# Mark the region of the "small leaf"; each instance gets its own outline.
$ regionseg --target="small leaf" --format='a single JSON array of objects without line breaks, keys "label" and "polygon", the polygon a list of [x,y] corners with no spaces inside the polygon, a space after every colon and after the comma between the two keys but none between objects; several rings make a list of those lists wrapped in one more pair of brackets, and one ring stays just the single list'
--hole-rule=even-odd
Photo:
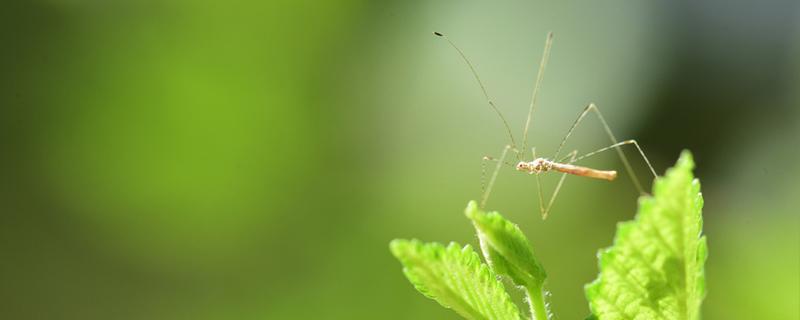
[{"label": "small leaf", "polygon": [[599,319],[662,319],[695,320],[700,318],[700,306],[705,294],[704,264],[707,256],[706,238],[702,235],[702,216],[701,211],[703,204],[699,181],[694,178],[692,171],[694,165],[690,152],[684,151],[676,165],[667,172],[666,176],[657,179],[654,186],[654,196],[641,197],[638,212],[634,220],[619,224],[613,246],[598,253],[600,274],[596,280],[586,286],[586,293],[592,313]]},{"label": "small leaf", "polygon": [[519,320],[520,316],[519,310],[505,290],[502,282],[498,281],[494,272],[485,264],[481,262],[480,257],[469,245],[462,247],[456,243],[451,243],[446,247],[438,243],[423,243],[417,240],[402,240],[398,239],[390,242],[390,248],[395,257],[399,259],[404,267],[403,271],[406,276],[419,292],[430,298],[435,300],[445,307],[450,308],[465,318],[474,320],[493,319],[503,320],[508,319]]},{"label": "small leaf", "polygon": [[472,220],[478,234],[482,250],[486,259],[496,272],[501,275],[508,276],[518,286],[541,286],[547,276],[544,269],[535,257],[534,253],[527,239],[518,226],[504,218],[497,212],[484,212],[479,209],[475,201],[471,201],[465,211],[466,216]]},{"label": "small leaf", "polygon": [[546,295],[543,289],[544,282],[547,276],[545,270],[535,257],[534,253],[527,239],[518,226],[502,217],[499,213],[495,212],[486,213],[479,209],[476,201],[471,201],[465,211],[466,216],[472,220],[478,234],[482,251],[486,259],[495,272],[512,280],[515,285],[525,287],[532,316],[535,320],[548,320],[549,311],[545,300]]}]

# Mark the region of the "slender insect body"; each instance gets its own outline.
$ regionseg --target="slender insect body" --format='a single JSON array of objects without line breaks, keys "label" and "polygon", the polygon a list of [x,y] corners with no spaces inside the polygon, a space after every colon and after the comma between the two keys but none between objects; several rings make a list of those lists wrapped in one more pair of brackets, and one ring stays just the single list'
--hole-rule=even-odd
[{"label": "slender insect body", "polygon": [[528,173],[529,174],[540,174],[548,172],[552,170],[564,173],[591,178],[613,181],[617,176],[617,172],[613,170],[598,170],[586,167],[574,165],[569,163],[563,163],[555,162],[551,160],[543,158],[537,158],[529,162],[521,161],[516,166],[516,170]]},{"label": "slender insect body", "polygon": [[[549,159],[536,156],[536,149],[532,149],[533,161],[526,161],[524,152],[528,147],[528,133],[532,120],[532,116],[536,107],[537,98],[549,56],[553,38],[553,33],[548,33],[533,90],[528,114],[523,133],[522,148],[518,150],[515,138],[506,119],[490,97],[474,66],[460,49],[442,33],[434,32],[436,36],[444,38],[459,54],[466,63],[478,84],[488,104],[501,120],[509,136],[510,144],[505,147],[498,159],[487,156],[483,157],[485,161],[497,161],[496,166],[487,185],[484,185],[480,207],[483,208],[490,194],[498,172],[503,164],[513,166],[503,161],[509,151],[516,155],[518,162],[514,168],[518,171],[536,176],[539,204],[542,217],[546,218],[565,179],[567,174],[610,181],[617,177],[617,172],[613,170],[599,170],[576,165],[574,163],[605,151],[613,149],[617,152],[634,185],[641,194],[645,193],[620,146],[634,145],[653,175],[658,176],[640,146],[635,140],[627,140],[618,142],[597,106],[591,102],[585,107],[562,140],[554,156]],[[568,139],[575,129],[590,112],[594,113],[603,126],[605,132],[611,141],[612,145],[578,156],[578,150],[573,150],[567,157],[559,158]],[[542,190],[539,175],[551,171],[560,172],[561,176],[546,206]]]},{"label": "slender insect body", "polygon": [[516,166],[516,170],[529,173],[530,174],[538,174],[552,170],[555,162],[544,158],[537,158],[530,162],[520,161]]}]

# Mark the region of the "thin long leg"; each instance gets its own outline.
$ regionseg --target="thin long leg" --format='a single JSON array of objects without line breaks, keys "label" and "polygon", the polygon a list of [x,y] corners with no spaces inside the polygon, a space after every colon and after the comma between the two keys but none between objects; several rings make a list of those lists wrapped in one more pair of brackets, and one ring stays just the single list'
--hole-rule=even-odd
[{"label": "thin long leg", "polygon": [[[542,216],[543,221],[547,218],[557,196],[565,180],[567,173],[563,173],[560,178],[552,194],[546,207],[543,206],[543,198],[542,194],[538,174],[537,177],[537,186],[539,190],[540,205],[540,209]],[[578,151],[575,150],[569,153],[570,160],[569,163],[575,162]]]},{"label": "thin long leg", "polygon": [[[536,175],[537,190],[539,201],[540,212],[542,215],[544,220],[545,213],[544,200],[544,198],[541,185],[541,180],[538,173]],[[532,148],[532,153],[533,159],[537,159],[536,150],[535,152],[535,148],[536,147]]]},{"label": "thin long leg", "polygon": [[[482,158],[481,167],[481,194],[482,194],[487,191],[486,190],[486,182],[487,166],[487,162],[491,162],[490,161],[498,163],[502,163],[508,166],[513,168],[514,166],[510,163],[506,162],[502,162],[495,158],[487,155]],[[509,150],[512,151],[516,151],[513,148]]]},{"label": "thin long leg", "polygon": [[544,74],[545,69],[549,58],[553,40],[553,32],[548,32],[543,52],[534,86],[526,122],[523,135],[523,146],[521,150],[526,150],[528,143],[528,133],[537,101],[538,93],[540,89]]},{"label": "thin long leg", "polygon": [[596,150],[580,156],[576,158],[572,162],[576,162],[590,157],[600,153],[608,150],[626,145],[632,144],[636,147],[638,151],[645,161],[651,173],[653,174],[654,178],[657,178],[658,176],[650,163],[648,158],[645,155],[640,146],[636,140],[631,139],[614,144],[613,145]]},{"label": "thin long leg", "polygon": [[[484,189],[480,204],[480,208],[482,209],[484,208],[492,189],[495,181],[497,177],[499,170],[503,164],[506,155],[511,148],[512,147],[507,145],[504,148],[492,174],[488,184]],[[484,157],[483,168],[484,168],[482,176],[483,174],[485,177],[485,161],[494,159],[488,157]]]},{"label": "thin long leg", "polygon": [[[641,194],[646,194],[640,183],[638,178],[634,172],[627,158],[619,146],[618,142],[604,118],[602,114],[594,103],[590,103],[580,114],[563,139],[553,159],[558,159],[560,153],[570,136],[583,119],[590,111],[594,111],[598,118],[601,122],[604,130],[612,142],[613,146],[620,158],[634,185]],[[636,146],[643,158],[654,174],[655,172],[637,142]]]}]

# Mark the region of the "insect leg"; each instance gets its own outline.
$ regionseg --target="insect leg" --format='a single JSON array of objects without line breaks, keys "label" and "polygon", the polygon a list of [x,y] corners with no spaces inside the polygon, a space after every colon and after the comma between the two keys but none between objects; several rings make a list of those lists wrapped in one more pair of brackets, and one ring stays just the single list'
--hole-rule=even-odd
[{"label": "insect leg", "polygon": [[[497,177],[499,170],[504,163],[505,157],[509,150],[516,152],[510,145],[504,146],[504,148],[499,159],[494,159],[490,157],[484,157],[482,164],[482,185],[483,193],[480,204],[480,208],[484,208],[493,187],[495,181]],[[485,180],[486,165],[486,161],[496,161],[497,163],[489,181],[489,182],[484,189],[483,184]]]},{"label": "insect leg", "polygon": [[532,95],[523,135],[523,145],[521,150],[526,150],[528,145],[528,133],[537,101],[538,93],[540,89],[544,74],[545,69],[549,58],[553,40],[553,33],[549,32],[547,35],[543,53],[542,56],[536,78]]},{"label": "insect leg", "polygon": [[[546,211],[544,205],[544,198],[541,185],[541,180],[538,173],[537,175],[536,173],[536,178],[537,190],[539,201],[540,213],[542,216],[544,220],[546,216]],[[537,159],[537,155],[534,147],[533,146],[532,151],[532,155],[533,159]]]},{"label": "insect leg", "polygon": [[[546,207],[543,206],[543,199],[541,192],[541,188],[539,187],[540,208],[543,221],[548,217],[549,212],[552,207],[557,196],[565,180],[567,173],[563,173],[560,178],[552,194]],[[568,155],[570,158],[570,163],[575,162],[578,151],[574,150]],[[537,185],[540,185],[538,176],[537,174]]]},{"label": "insect leg", "polygon": [[[640,183],[638,178],[634,172],[627,158],[621,149],[618,141],[615,137],[606,121],[596,105],[594,103],[590,103],[580,114],[563,139],[554,157],[552,158],[557,159],[567,140],[586,115],[591,111],[594,111],[601,123],[612,144],[609,148],[614,148],[622,161],[624,166],[637,190],[642,194],[646,194]],[[647,157],[644,154],[638,143],[633,142],[642,157],[655,177],[657,176]]]},{"label": "insect leg", "polygon": [[589,157],[593,156],[597,154],[608,150],[626,145],[633,144],[644,160],[654,177],[658,177],[655,171],[650,163],[648,158],[644,154],[640,146],[636,140],[631,139],[614,144],[610,146],[599,149],[577,157],[574,161],[576,162]]}]

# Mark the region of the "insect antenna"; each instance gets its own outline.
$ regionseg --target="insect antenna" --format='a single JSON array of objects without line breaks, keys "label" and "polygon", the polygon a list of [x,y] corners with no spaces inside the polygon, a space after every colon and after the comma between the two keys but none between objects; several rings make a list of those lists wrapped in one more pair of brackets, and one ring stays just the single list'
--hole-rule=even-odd
[{"label": "insect antenna", "polygon": [[517,150],[516,146],[516,142],[513,135],[507,120],[499,109],[490,97],[485,86],[479,76],[474,66],[469,60],[461,49],[452,41],[446,36],[439,32],[433,32],[434,35],[444,38],[459,54],[463,60],[468,66],[474,77],[478,83],[481,89],[483,94],[489,105],[495,112],[499,117],[503,123],[511,142],[511,146],[512,150]]}]

